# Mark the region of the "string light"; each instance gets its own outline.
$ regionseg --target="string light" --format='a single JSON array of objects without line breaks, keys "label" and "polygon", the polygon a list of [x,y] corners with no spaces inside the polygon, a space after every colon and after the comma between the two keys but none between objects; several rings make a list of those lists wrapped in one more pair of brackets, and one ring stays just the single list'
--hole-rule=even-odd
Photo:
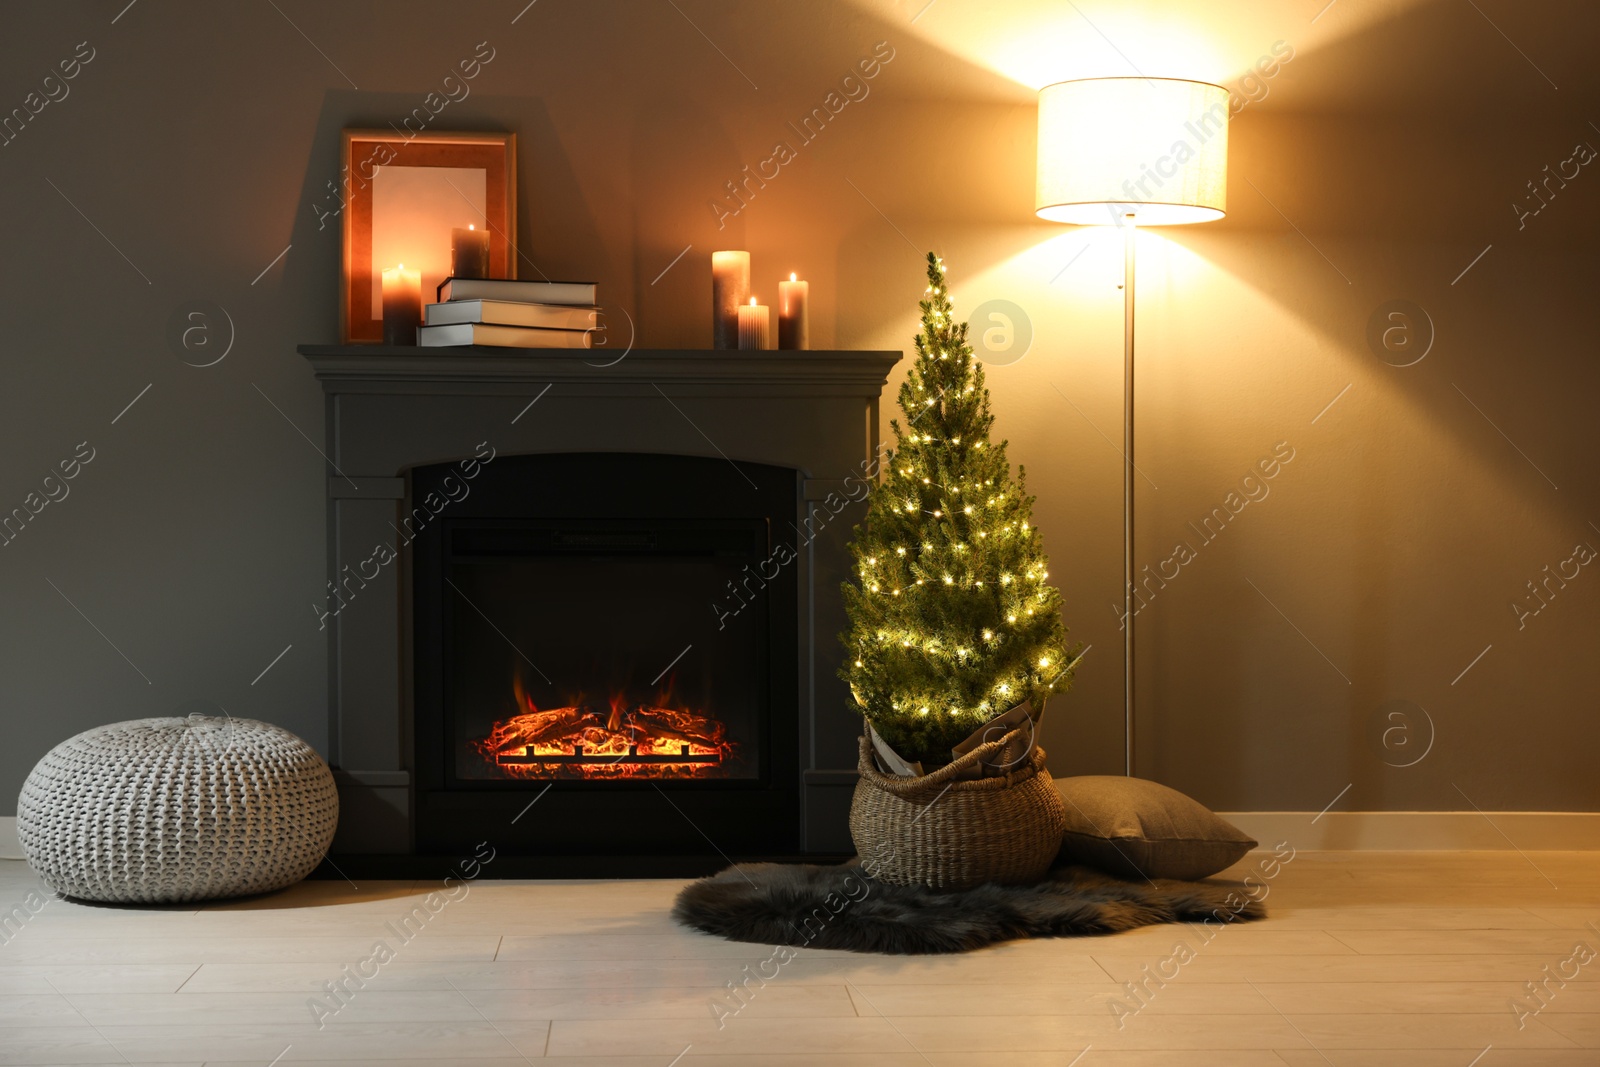
[{"label": "string light", "polygon": [[[939,719],[917,727],[923,742],[966,732],[954,726],[965,718],[976,724],[1030,696],[1040,701],[1071,669],[1056,670],[1055,633],[1030,620],[1027,628],[1000,633],[992,628],[979,628],[979,642],[950,628],[960,601],[944,602],[927,585],[978,592],[1014,628],[1022,613],[1034,618],[1055,607],[1031,522],[1023,520],[1028,498],[1019,492],[1016,506],[1008,499],[1012,483],[1002,442],[994,462],[961,460],[990,445],[980,430],[988,426],[988,392],[980,387],[965,324],[956,319],[942,274],[943,262],[934,257],[922,305],[924,328],[916,339],[917,362],[901,391],[903,408],[919,416],[933,408],[931,418],[913,418],[913,425],[895,428],[900,443],[912,451],[887,455],[888,482],[897,474],[911,483],[911,494],[899,485],[883,501],[872,501],[883,523],[870,556],[858,557],[857,588],[879,596],[886,586],[896,598],[909,591],[906,615],[900,616],[874,598],[851,602],[852,620],[860,625],[875,612],[883,617],[876,632],[879,646],[897,642],[905,651],[904,662],[892,656],[869,673],[891,672],[887,678],[860,676],[851,691],[872,717],[872,703],[897,711],[908,725],[933,714]],[[1004,653],[1009,663],[1017,639],[1027,640],[1015,666],[997,680],[994,661]],[[871,631],[862,625],[856,669],[864,672]],[[955,531],[943,525],[947,500],[965,521]],[[983,573],[997,574],[1004,593],[990,597]],[[886,566],[899,559],[893,574],[877,575],[878,553],[884,553]],[[924,524],[929,539],[919,543],[904,534]],[[984,471],[962,468],[979,462],[999,477],[975,477]],[[1032,588],[1012,594],[1009,587],[1020,581]],[[915,565],[907,567],[912,551],[919,555]],[[960,557],[939,561],[941,551]],[[911,692],[890,693],[898,684]]]}]

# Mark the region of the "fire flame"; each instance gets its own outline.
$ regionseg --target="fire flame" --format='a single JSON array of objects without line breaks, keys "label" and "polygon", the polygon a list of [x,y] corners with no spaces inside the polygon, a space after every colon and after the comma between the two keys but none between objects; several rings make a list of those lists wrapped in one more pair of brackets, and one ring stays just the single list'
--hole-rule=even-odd
[{"label": "fire flame", "polygon": [[726,764],[736,760],[738,745],[727,738],[724,723],[689,710],[665,706],[670,696],[659,696],[650,703],[631,704],[623,693],[610,694],[603,709],[583,704],[544,709],[537,706],[517,676],[512,682],[518,713],[493,725],[488,737],[474,743],[481,756],[507,777],[588,779],[718,777],[727,775]]}]

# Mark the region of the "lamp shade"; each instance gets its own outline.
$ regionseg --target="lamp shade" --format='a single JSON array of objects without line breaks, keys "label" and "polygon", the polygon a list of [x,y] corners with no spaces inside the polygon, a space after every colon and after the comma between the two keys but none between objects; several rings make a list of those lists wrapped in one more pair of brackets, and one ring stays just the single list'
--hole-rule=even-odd
[{"label": "lamp shade", "polygon": [[1229,97],[1225,87],[1191,80],[1122,77],[1066,81],[1044,87],[1039,96],[1036,215],[1051,221],[1087,225],[1121,225],[1128,215],[1140,226],[1184,224],[1216,220],[1225,216]]}]

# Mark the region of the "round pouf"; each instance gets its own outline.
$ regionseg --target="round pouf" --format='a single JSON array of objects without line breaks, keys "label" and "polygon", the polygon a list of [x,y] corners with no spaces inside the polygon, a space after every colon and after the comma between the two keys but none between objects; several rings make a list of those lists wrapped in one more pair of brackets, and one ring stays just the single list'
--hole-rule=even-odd
[{"label": "round pouf", "polygon": [[167,903],[231,897],[273,891],[301,880],[315,868],[332,841],[338,818],[338,795],[329,767],[306,742],[284,729],[254,720],[194,715],[184,718],[146,718],[96,728],[67,739],[42,758],[25,781],[18,800],[17,828],[27,860],[43,880],[64,896],[86,900],[128,903]]}]

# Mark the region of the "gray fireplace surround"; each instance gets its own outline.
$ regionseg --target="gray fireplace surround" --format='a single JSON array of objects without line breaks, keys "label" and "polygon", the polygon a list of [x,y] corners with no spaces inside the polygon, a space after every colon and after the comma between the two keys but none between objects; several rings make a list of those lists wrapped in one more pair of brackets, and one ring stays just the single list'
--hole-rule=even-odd
[{"label": "gray fireplace surround", "polygon": [[620,357],[598,349],[578,354],[504,354],[492,349],[301,345],[326,395],[327,516],[330,755],[343,807],[333,854],[407,855],[413,852],[410,558],[374,559],[374,545],[399,545],[402,526],[422,502],[410,499],[412,468],[479,457],[560,452],[620,452],[700,456],[777,465],[800,472],[802,531],[796,531],[801,743],[801,845],[807,852],[838,853],[851,850],[846,818],[854,777],[856,725],[847,711],[836,636],[846,625],[838,585],[849,576],[848,539],[863,512],[861,483],[876,471],[880,398],[888,373],[903,354],[893,351],[796,351],[630,350]]}]

